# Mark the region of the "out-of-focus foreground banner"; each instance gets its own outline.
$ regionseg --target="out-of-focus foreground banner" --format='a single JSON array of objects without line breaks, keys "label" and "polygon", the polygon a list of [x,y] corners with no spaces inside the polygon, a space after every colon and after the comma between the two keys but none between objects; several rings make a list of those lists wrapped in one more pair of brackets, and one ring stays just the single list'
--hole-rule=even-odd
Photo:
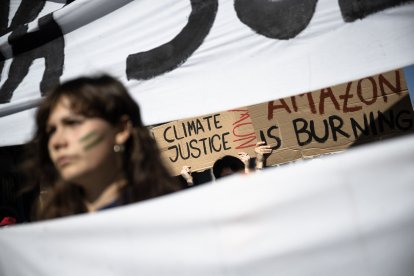
[{"label": "out-of-focus foreground banner", "polygon": [[25,143],[33,130],[33,111],[50,86],[83,74],[109,73],[123,81],[142,108],[144,123],[150,125],[232,109],[296,95],[370,76],[414,64],[414,2],[409,0],[362,1],[358,0],[305,0],[301,1],[197,0],[136,1],[128,0],[5,0],[0,2],[0,130],[0,146]]},{"label": "out-of-focus foreground banner", "polygon": [[172,172],[177,175],[184,165],[191,166],[192,170],[201,170],[211,167],[215,161],[225,155],[237,156],[237,152],[245,152],[254,156],[254,148],[257,141],[263,141],[272,146],[273,152],[267,159],[267,166],[284,163],[302,158],[307,158],[340,151],[353,146],[368,142],[411,133],[414,128],[414,117],[413,109],[402,70],[395,70],[374,76],[319,90],[255,105],[183,120],[178,120],[152,128],[154,136],[161,148],[164,161],[170,166]]},{"label": "out-of-focus foreground banner", "polygon": [[55,276],[92,275],[109,276],[122,275],[219,276],[223,275],[298,276],[318,275],[323,276],[414,276],[414,181],[414,136],[408,135],[317,159],[304,161],[269,169],[246,176],[239,175],[156,199],[96,213],[76,216],[38,223],[0,228],[0,276],[29,275]]}]

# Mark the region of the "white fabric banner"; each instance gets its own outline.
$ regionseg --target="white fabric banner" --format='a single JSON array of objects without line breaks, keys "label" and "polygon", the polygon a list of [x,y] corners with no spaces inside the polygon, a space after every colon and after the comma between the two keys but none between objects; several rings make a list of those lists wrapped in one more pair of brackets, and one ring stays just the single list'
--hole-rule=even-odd
[{"label": "white fabric banner", "polygon": [[0,146],[25,143],[31,135],[33,124],[33,111],[47,88],[54,84],[83,74],[110,73],[123,81],[141,106],[145,124],[154,124],[221,111],[293,95],[349,81],[414,64],[414,2],[409,0],[360,1],[354,0],[251,1],[245,0],[168,0],[162,1],[140,0],[80,0],[72,1],[8,0],[0,3],[0,130]]},{"label": "white fabric banner", "polygon": [[351,276],[412,276],[414,272],[414,181],[414,140],[412,135],[351,150],[344,153],[273,168],[247,176],[235,176],[160,198],[96,213],[0,229],[0,276],[28,275],[101,275],[207,275],[272,275],[295,276],[322,275]]}]

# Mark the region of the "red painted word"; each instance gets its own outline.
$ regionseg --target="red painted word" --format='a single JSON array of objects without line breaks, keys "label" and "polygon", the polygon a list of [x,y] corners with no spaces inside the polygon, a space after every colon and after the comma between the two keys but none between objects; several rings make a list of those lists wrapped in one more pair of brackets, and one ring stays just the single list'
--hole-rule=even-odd
[{"label": "red painted word", "polygon": [[[400,95],[401,88],[400,73],[399,71],[395,71],[395,85],[384,77],[381,73],[378,78],[378,82],[372,77],[362,79],[357,82],[349,82],[343,94],[338,96],[334,94],[331,88],[325,88],[320,90],[319,97],[315,99],[316,95],[312,92],[290,97],[290,105],[286,99],[282,99],[268,102],[268,120],[273,119],[274,110],[284,109],[288,114],[299,111],[297,101],[304,100],[305,107],[301,108],[303,110],[309,109],[312,114],[325,114],[325,108],[326,100],[330,99],[335,109],[344,113],[360,111],[365,106],[369,106],[376,103],[377,99],[381,99],[386,103],[388,100],[386,90],[386,86],[395,94]],[[360,103],[349,107],[349,99],[352,99],[355,95],[360,101]],[[351,89],[355,84],[357,85],[356,90],[356,95],[351,93]],[[362,83],[370,85],[370,89],[363,89]],[[368,90],[371,91],[371,95],[367,95]],[[378,89],[381,94],[381,97],[378,96]]]},{"label": "red painted word", "polygon": [[231,110],[228,112],[239,112],[239,119],[235,122],[232,124],[233,128],[232,132],[235,137],[238,137],[232,141],[234,142],[232,143],[239,144],[235,142],[240,142],[240,144],[234,148],[239,149],[254,147],[256,142],[256,134],[254,131],[247,133],[242,133],[239,129],[243,127],[249,125],[253,126],[252,122],[251,121],[249,113],[247,109],[238,109],[236,110]]}]

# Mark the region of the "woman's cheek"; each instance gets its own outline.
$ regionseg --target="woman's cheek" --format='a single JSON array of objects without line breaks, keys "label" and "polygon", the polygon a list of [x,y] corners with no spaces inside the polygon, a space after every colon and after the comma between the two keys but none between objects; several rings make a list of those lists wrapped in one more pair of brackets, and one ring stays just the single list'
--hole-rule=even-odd
[{"label": "woman's cheek", "polygon": [[97,130],[93,130],[85,132],[83,135],[79,136],[78,142],[81,147],[83,151],[88,152],[100,146],[104,141],[105,135],[101,132]]}]

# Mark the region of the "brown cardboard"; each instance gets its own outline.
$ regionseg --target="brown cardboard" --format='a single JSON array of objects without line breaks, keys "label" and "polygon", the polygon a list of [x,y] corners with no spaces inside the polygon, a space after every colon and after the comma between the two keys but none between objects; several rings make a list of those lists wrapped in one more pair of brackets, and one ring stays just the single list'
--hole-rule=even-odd
[{"label": "brown cardboard", "polygon": [[237,152],[245,152],[249,154],[253,154],[256,141],[256,136],[247,108],[239,109],[183,120],[175,121],[156,127],[152,129],[153,134],[161,149],[163,159],[168,165],[171,171],[174,175],[178,175],[184,165],[191,166],[193,171],[200,171],[211,167],[215,161],[225,155],[232,155],[237,156]]},{"label": "brown cardboard", "polygon": [[[406,85],[402,71],[393,71],[340,85],[270,102],[249,107],[254,127],[258,136],[266,140],[268,144],[276,147],[267,160],[267,165],[271,165],[288,162],[301,158],[307,158],[317,155],[341,151],[357,143],[381,139],[387,136],[396,135],[402,132],[413,131],[413,112]],[[385,119],[391,122],[386,124]],[[379,117],[379,121],[375,121]]]},{"label": "brown cardboard", "polygon": [[[308,158],[323,154],[341,151],[355,144],[381,139],[386,137],[408,132],[413,130],[413,109],[410,101],[404,76],[400,69],[355,81],[315,91],[234,110],[183,120],[174,121],[151,129],[161,149],[164,161],[169,165],[174,176],[179,174],[182,166],[187,165],[192,167],[193,171],[206,169],[212,166],[215,160],[225,155],[235,155],[243,150],[255,158],[254,149],[257,140],[263,140],[273,147],[274,151],[267,159],[267,166],[283,163],[303,158]],[[184,152],[180,157],[176,157],[177,148]],[[202,142],[206,141],[206,151]],[[213,149],[209,146],[213,140]],[[189,156],[187,146],[191,149]]]}]

